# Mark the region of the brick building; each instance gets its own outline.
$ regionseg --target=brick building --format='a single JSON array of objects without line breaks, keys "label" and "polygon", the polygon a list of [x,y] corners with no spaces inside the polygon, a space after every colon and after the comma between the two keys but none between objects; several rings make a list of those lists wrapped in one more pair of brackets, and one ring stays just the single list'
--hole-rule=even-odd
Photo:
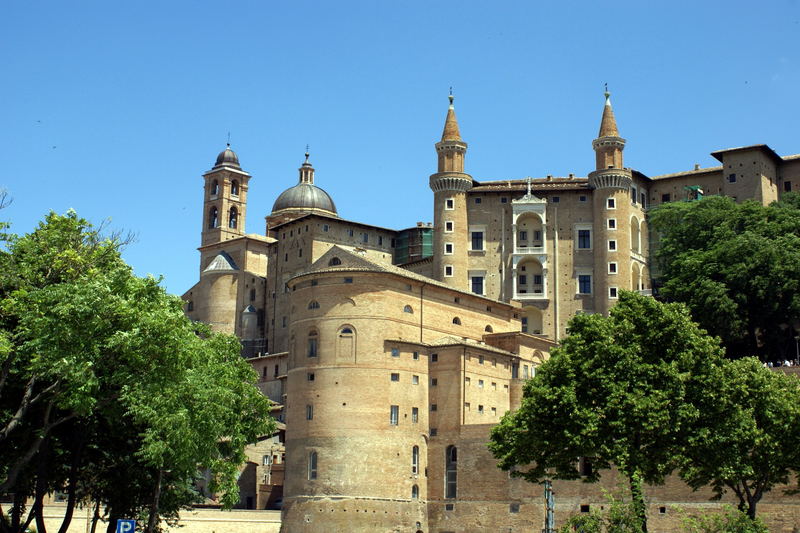
[{"label": "brick building", "polygon": [[[544,509],[541,488],[510,478],[497,468],[486,447],[489,430],[505,412],[519,405],[523,385],[564,334],[569,319],[577,313],[607,313],[622,288],[650,292],[650,246],[646,210],[659,203],[716,194],[768,203],[800,186],[800,156],[781,157],[764,144],[712,152],[722,165],[655,177],[624,166],[625,139],[620,136],[607,92],[598,137],[592,141],[596,166],[585,178],[577,176],[478,181],[466,172],[467,143],[461,138],[451,95],[441,140],[435,144],[438,166],[429,179],[434,198],[433,224],[395,231],[340,218],[332,198],[315,183],[315,173],[307,154],[296,183],[277,198],[262,234],[246,234],[244,228],[249,178],[230,146],[220,153],[213,168],[205,174],[200,279],[184,296],[188,316],[240,337],[245,355],[259,374],[261,390],[275,402],[274,414],[285,427],[285,441],[270,449],[271,460],[285,465],[283,531],[522,531],[542,528]],[[670,506],[679,503],[692,510],[707,510],[710,493],[694,493],[673,478],[666,485],[649,491],[653,531],[670,531],[678,522]],[[555,483],[558,516],[604,505],[599,487],[573,483]],[[775,524],[800,522],[799,501],[776,493],[760,507],[773,512]],[[261,506],[278,494],[275,480],[258,480],[270,494],[249,496]],[[603,482],[614,487],[613,472]]]}]

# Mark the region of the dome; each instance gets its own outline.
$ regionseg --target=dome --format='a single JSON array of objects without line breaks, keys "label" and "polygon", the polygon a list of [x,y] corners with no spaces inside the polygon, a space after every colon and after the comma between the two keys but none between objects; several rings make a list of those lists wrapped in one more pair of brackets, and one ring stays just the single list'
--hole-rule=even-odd
[{"label": "dome", "polygon": [[230,144],[228,144],[225,150],[224,150],[218,154],[214,167],[215,168],[222,166],[230,166],[240,168],[238,157],[235,152],[230,149]]},{"label": "dome", "polygon": [[330,196],[322,189],[310,183],[299,183],[280,194],[273,206],[272,213],[284,209],[319,209],[326,210],[333,213],[337,213],[335,205]]}]

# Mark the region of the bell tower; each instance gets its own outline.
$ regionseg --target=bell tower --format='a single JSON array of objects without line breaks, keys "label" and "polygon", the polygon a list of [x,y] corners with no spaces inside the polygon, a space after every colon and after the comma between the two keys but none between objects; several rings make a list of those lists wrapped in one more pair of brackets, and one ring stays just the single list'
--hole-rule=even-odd
[{"label": "bell tower", "polygon": [[462,290],[469,290],[468,268],[468,256],[469,232],[467,210],[467,193],[472,187],[472,177],[464,172],[464,160],[468,145],[461,138],[453,104],[454,98],[451,91],[449,98],[449,105],[441,141],[435,144],[438,160],[437,172],[430,176],[429,184],[434,193],[434,268],[433,277],[455,288]]},{"label": "bell tower", "polygon": [[214,244],[245,235],[245,221],[248,184],[251,175],[242,170],[237,156],[228,143],[227,147],[218,155],[214,167],[203,175],[204,181],[203,223],[201,237],[201,246]]}]

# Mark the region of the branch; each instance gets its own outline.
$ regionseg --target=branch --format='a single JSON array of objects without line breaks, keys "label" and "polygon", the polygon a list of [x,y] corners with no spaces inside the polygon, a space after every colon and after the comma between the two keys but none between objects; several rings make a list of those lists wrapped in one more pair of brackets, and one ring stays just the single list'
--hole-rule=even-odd
[{"label": "branch", "polygon": [[24,395],[17,411],[0,433],[0,442],[2,442],[9,437],[8,436],[20,423],[27,411],[31,403],[31,398],[36,381],[36,377],[31,377],[26,386]]},{"label": "branch", "polygon": [[[0,397],[2,397],[2,391],[4,387],[8,377],[10,373],[11,365],[13,361],[13,355],[11,352],[3,363],[2,367],[0,370]],[[0,518],[2,518],[1,514]]]}]

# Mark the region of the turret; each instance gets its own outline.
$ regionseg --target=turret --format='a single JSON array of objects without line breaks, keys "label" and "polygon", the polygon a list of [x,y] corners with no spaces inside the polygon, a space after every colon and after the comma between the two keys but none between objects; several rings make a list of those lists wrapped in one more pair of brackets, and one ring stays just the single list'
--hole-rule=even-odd
[{"label": "turret", "polygon": [[469,230],[467,212],[467,192],[472,188],[472,178],[464,172],[464,160],[468,144],[462,140],[454,108],[452,90],[449,96],[449,105],[441,140],[435,145],[438,158],[437,173],[430,176],[430,186],[434,193],[434,278],[464,291],[469,289],[468,266]]},{"label": "turret", "polygon": [[214,167],[203,175],[204,183],[203,223],[201,237],[201,245],[204,246],[243,236],[245,232],[245,220],[248,183],[251,176],[242,170],[239,163],[238,157],[229,145],[218,155]]}]

